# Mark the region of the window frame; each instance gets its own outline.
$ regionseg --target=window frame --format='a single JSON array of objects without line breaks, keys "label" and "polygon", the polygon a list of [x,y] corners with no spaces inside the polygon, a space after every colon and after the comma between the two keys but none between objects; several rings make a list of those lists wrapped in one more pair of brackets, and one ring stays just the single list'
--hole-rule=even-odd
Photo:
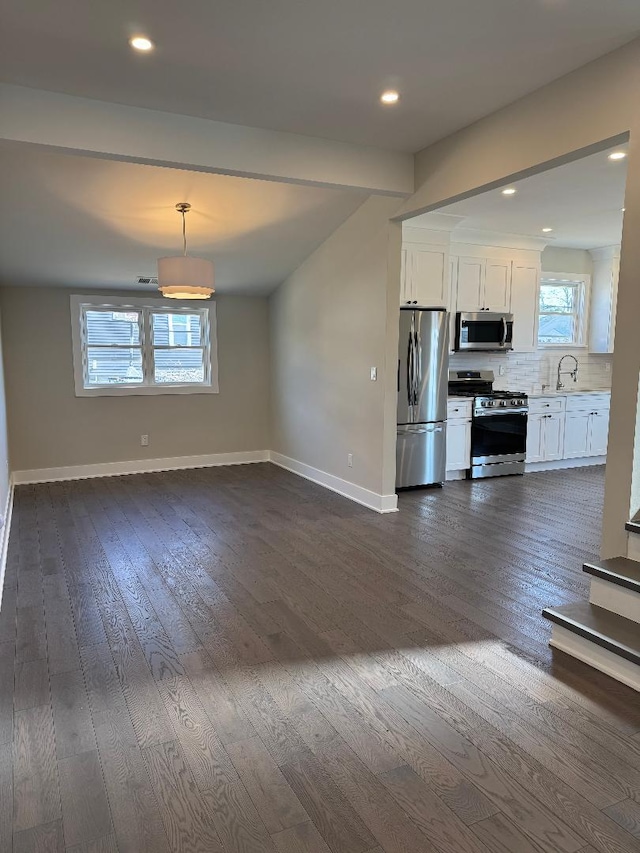
[{"label": "window frame", "polygon": [[[70,298],[75,395],[79,397],[120,396],[133,396],[219,393],[217,345],[217,315],[215,300],[203,305],[195,306],[184,301],[168,304],[159,298],[114,297],[102,296],[96,297],[73,294]],[[134,384],[85,385],[87,374],[87,347],[84,314],[86,310],[125,311],[130,310],[139,312],[139,320],[142,360],[143,382]],[[199,314],[202,318],[202,327],[204,383],[156,383],[153,378],[154,365],[153,348],[166,350],[174,347],[154,347],[151,317],[152,313],[189,314]]]},{"label": "window frame", "polygon": [[[588,348],[588,324],[591,278],[590,274],[557,273],[545,271],[541,273],[537,310],[536,345],[538,349],[550,349],[554,350],[572,348]],[[564,314],[562,316],[574,316],[576,320],[574,341],[554,343],[540,342],[540,318],[554,312],[541,312],[540,307],[540,296],[543,285],[559,285],[567,284],[577,285],[577,310],[570,315]]]}]

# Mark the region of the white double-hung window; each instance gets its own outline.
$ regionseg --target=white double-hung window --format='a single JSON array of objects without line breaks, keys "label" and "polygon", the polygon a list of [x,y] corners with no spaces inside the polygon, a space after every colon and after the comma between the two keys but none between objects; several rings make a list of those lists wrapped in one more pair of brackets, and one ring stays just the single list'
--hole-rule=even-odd
[{"label": "white double-hung window", "polygon": [[584,275],[543,273],[541,278],[539,304],[538,347],[578,347],[586,345],[590,276]]},{"label": "white double-hung window", "polygon": [[71,307],[75,386],[77,396],[90,396],[138,394],[213,393],[218,392],[215,302],[202,307],[139,299],[115,300],[77,296],[71,296]]}]

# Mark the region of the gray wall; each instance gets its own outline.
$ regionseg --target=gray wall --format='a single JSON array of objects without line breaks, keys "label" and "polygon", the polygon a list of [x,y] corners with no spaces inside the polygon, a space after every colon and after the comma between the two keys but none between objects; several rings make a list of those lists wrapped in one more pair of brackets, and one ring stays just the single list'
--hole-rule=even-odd
[{"label": "gray wall", "polygon": [[[49,288],[7,287],[0,289],[6,380],[11,462],[13,471],[143,459],[269,449],[269,360],[267,299],[262,297],[218,297],[217,302],[220,394],[139,396],[80,398],[74,395],[69,290]],[[140,434],[150,434],[150,447],[140,447]],[[0,468],[2,460],[2,443],[0,439]]]},{"label": "gray wall", "polygon": [[[2,341],[0,336],[0,514],[2,514],[2,522],[5,523],[4,514],[7,502],[9,487],[9,474],[10,474],[7,429],[7,412],[5,386],[5,374],[2,351]],[[1,578],[0,580],[0,597],[1,595]]]},{"label": "gray wall", "polygon": [[[393,484],[383,483],[384,413],[389,407],[384,395],[390,368],[395,376],[395,355],[390,365],[387,346],[388,257],[390,238],[389,218],[397,211],[398,200],[372,196],[347,220],[270,296],[272,390],[271,405],[271,450],[380,494],[393,492]],[[370,367],[377,366],[379,381],[370,381]],[[354,454],[354,468],[348,468],[347,453]],[[394,300],[397,336],[397,291]],[[397,246],[397,279],[401,253]],[[391,388],[395,412],[395,386]]]}]

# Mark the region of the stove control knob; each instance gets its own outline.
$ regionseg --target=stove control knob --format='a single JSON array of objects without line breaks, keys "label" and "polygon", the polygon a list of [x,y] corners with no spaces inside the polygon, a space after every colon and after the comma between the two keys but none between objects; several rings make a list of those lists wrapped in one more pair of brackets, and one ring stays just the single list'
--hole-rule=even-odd
[{"label": "stove control knob", "polygon": [[507,405],[505,400],[500,401],[500,407],[505,407]]},{"label": "stove control knob", "polygon": [[517,400],[513,399],[515,400],[511,400],[511,404],[512,406],[516,406],[521,405],[521,401]]},{"label": "stove control knob", "polygon": [[494,405],[494,401],[488,401],[486,404],[487,407],[493,407]]}]

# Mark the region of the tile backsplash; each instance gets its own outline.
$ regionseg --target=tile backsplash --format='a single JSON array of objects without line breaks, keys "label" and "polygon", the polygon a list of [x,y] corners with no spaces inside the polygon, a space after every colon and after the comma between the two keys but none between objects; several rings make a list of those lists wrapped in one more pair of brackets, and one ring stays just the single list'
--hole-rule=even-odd
[{"label": "tile backsplash", "polygon": [[[495,375],[494,388],[501,390],[522,391],[530,394],[555,389],[556,385],[558,360],[565,354],[572,354],[578,359],[579,365],[577,381],[575,385],[569,376],[565,375],[561,379],[569,390],[611,390],[611,355],[589,353],[582,349],[549,350],[541,350],[529,353],[451,353],[449,365],[451,369],[480,369],[493,370]],[[563,364],[563,369],[572,369],[574,363],[569,359]],[[504,375],[500,375],[499,371],[501,366],[505,367]]]}]

